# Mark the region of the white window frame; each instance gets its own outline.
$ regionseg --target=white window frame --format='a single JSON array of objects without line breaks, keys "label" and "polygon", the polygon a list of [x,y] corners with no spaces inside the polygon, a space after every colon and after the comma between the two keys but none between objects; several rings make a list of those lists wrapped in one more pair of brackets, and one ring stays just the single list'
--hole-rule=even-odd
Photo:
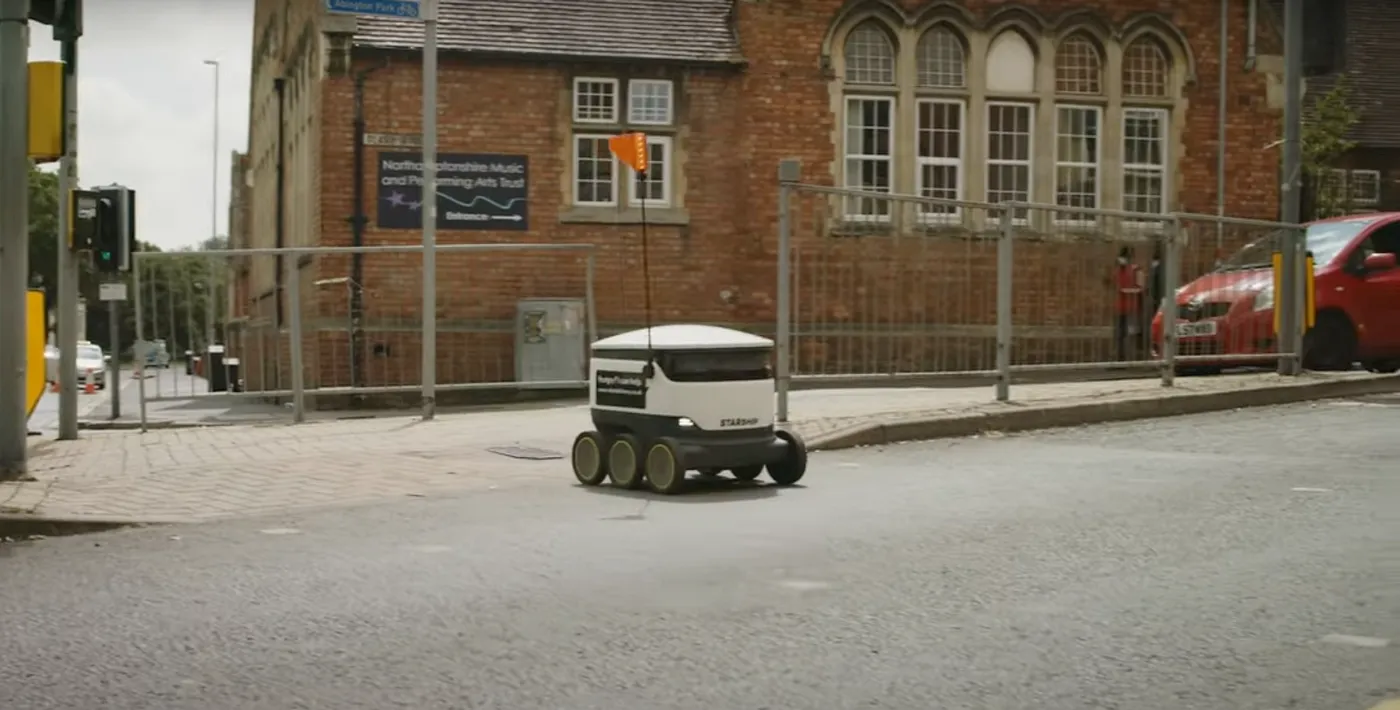
[{"label": "white window frame", "polygon": [[[924,192],[924,167],[929,166],[955,167],[957,171],[957,176],[954,199],[960,201],[965,200],[966,180],[965,157],[967,153],[967,101],[960,99],[938,98],[921,98],[916,101],[915,125],[916,187],[916,194],[922,196]],[[918,146],[921,142],[921,133],[924,128],[920,122],[923,115],[922,107],[927,104],[956,105],[959,124],[958,135],[958,158],[935,157],[923,156],[918,153]],[[919,211],[919,219],[925,223],[944,223],[957,221],[962,218],[962,207],[954,206],[950,212],[931,212]]]},{"label": "white window frame", "polygon": [[[1381,191],[1381,172],[1377,170],[1359,169],[1361,170],[1351,170],[1346,176],[1344,182],[1344,188],[1347,201],[1353,206],[1368,207],[1374,207],[1380,203]],[[1358,175],[1365,175],[1371,180],[1375,187],[1375,195],[1362,198],[1355,195],[1352,188],[1353,178]]]},{"label": "white window frame", "polygon": [[[991,203],[991,183],[992,168],[1004,166],[1025,166],[1028,178],[1026,202],[1033,202],[1035,195],[1035,182],[1034,163],[1036,155],[1036,127],[1037,119],[1036,112],[1037,104],[1024,101],[1005,101],[991,100],[985,102],[983,124],[982,128],[987,167],[983,187],[987,202]],[[1009,107],[1025,109],[1028,113],[1027,131],[1028,139],[1027,158],[1023,160],[991,159],[992,134],[990,114],[995,107]],[[1029,224],[1029,210],[1020,216],[1013,216],[1012,224],[1023,225]]]},{"label": "white window frame", "polygon": [[[608,125],[620,123],[623,99],[619,79],[607,77],[576,77],[573,81],[571,96],[571,113],[573,122],[579,124],[589,124]],[[579,100],[580,87],[584,84],[600,84],[612,86],[613,95],[613,102],[611,116],[607,118],[581,117],[579,111],[580,107]]]},{"label": "white window frame", "polygon": [[[1123,155],[1122,171],[1120,175],[1120,189],[1123,210],[1127,210],[1128,193],[1122,188],[1126,186],[1126,177],[1129,170],[1148,171],[1156,171],[1160,173],[1162,215],[1169,214],[1172,208],[1169,202],[1171,175],[1170,113],[1167,109],[1135,106],[1130,106],[1123,109],[1120,131]],[[1158,165],[1131,163],[1127,162],[1126,144],[1128,137],[1126,129],[1129,119],[1134,115],[1152,114],[1157,117],[1161,129],[1160,134],[1162,163]],[[1164,224],[1160,221],[1154,222],[1127,218],[1123,223],[1136,226]]]},{"label": "white window frame", "polygon": [[[843,96],[841,122],[842,150],[842,168],[844,189],[868,192],[881,192],[876,189],[870,189],[865,186],[853,184],[850,166],[851,160],[872,161],[883,161],[889,166],[890,184],[885,193],[893,195],[897,178],[895,158],[898,125],[897,104],[895,97],[875,94],[850,94]],[[849,121],[851,104],[856,101],[885,103],[889,108],[889,143],[890,151],[888,155],[858,154],[852,153],[849,141]],[[890,222],[893,217],[893,204],[887,214],[864,214],[852,209],[862,198],[853,198],[843,200],[843,219],[848,222],[862,222],[883,223]]]},{"label": "white window frame", "polygon": [[578,207],[616,207],[619,201],[620,179],[618,161],[609,150],[607,154],[612,167],[612,174],[610,196],[610,200],[606,202],[587,202],[581,201],[579,191],[579,156],[578,145],[581,140],[602,140],[605,144],[612,135],[597,133],[574,133],[571,148],[570,171],[572,204]]},{"label": "white window frame", "polygon": [[[1053,106],[1055,110],[1054,145],[1054,174],[1052,203],[1058,204],[1060,173],[1060,167],[1083,168],[1090,168],[1094,170],[1095,190],[1093,211],[1102,208],[1104,170],[1103,169],[1104,111],[1101,106],[1090,104],[1068,103],[1058,103]],[[1097,120],[1098,133],[1095,143],[1094,163],[1071,162],[1063,159],[1059,152],[1061,133],[1061,109],[1092,112]],[[1073,208],[1059,207],[1054,212],[1054,220],[1055,225],[1074,226],[1089,226],[1097,224],[1099,220],[1097,215],[1091,214],[1076,218],[1065,218],[1066,213],[1073,213]]]},{"label": "white window frame", "polygon": [[[667,126],[673,125],[675,120],[675,94],[674,81],[658,79],[631,79],[628,83],[626,100],[627,106],[627,121],[628,125]],[[650,119],[639,119],[634,114],[633,98],[638,95],[637,88],[641,86],[665,88],[666,106],[666,117],[660,120]]]},{"label": "white window frame", "polygon": [[629,206],[640,207],[644,203],[647,208],[667,208],[672,206],[673,192],[672,180],[674,155],[672,138],[668,136],[653,136],[647,135],[648,158],[650,159],[650,153],[652,146],[663,146],[666,158],[663,163],[660,177],[662,182],[662,197],[658,199],[642,199],[637,193],[638,173],[629,167],[626,169],[629,176],[628,189]]}]

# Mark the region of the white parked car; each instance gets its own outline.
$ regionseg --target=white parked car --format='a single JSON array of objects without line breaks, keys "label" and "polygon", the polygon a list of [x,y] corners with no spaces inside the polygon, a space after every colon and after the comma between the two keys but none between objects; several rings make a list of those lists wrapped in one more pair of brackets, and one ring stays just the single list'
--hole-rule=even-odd
[{"label": "white parked car", "polygon": [[[84,341],[77,345],[77,368],[78,386],[84,386],[89,370],[94,384],[98,389],[105,389],[105,380],[108,364],[108,360],[100,346]],[[58,381],[59,359],[59,349],[49,344],[45,349],[46,378],[49,383]]]},{"label": "white parked car", "polygon": [[86,342],[80,342],[77,347],[77,373],[79,385],[86,384],[89,372],[96,387],[100,389],[105,389],[105,378],[107,363],[102,350],[99,346]]},{"label": "white parked car", "polygon": [[59,355],[59,351],[54,345],[46,345],[45,350],[46,382],[52,383],[58,381]]}]

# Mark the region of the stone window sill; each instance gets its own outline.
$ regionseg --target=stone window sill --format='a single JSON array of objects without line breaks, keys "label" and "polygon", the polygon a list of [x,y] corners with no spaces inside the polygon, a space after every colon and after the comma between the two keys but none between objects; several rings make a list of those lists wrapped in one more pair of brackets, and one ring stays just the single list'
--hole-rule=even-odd
[{"label": "stone window sill", "polygon": [[[591,207],[572,206],[564,208],[558,221],[565,224],[618,224],[625,225],[640,224],[642,220],[642,211],[637,208]],[[687,209],[676,207],[668,208],[650,208],[646,210],[646,222],[651,225],[674,226],[685,226],[689,224],[689,214]]]}]

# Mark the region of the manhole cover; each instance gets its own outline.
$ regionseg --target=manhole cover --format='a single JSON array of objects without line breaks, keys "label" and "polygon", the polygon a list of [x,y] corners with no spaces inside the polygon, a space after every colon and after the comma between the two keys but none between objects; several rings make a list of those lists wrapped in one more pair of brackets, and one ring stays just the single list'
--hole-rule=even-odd
[{"label": "manhole cover", "polygon": [[502,447],[491,447],[486,449],[492,453],[516,459],[535,460],[552,460],[565,458],[563,454],[558,452],[534,447],[514,446],[506,446]]}]

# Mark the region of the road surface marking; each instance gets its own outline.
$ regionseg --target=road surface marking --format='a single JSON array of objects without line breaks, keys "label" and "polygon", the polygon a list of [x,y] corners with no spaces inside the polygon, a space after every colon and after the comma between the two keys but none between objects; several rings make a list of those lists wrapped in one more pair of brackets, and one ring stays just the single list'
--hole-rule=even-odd
[{"label": "road surface marking", "polygon": [[272,535],[290,535],[301,534],[300,530],[293,528],[271,528],[260,530],[261,534]]},{"label": "road surface marking", "polygon": [[1341,634],[1331,634],[1321,638],[1322,642],[1344,645],[1348,645],[1366,648],[1382,648],[1389,645],[1389,640],[1381,638]]},{"label": "road surface marking", "polygon": [[1368,710],[1400,710],[1400,698],[1383,701],[1377,705],[1376,705]]},{"label": "road surface marking", "polygon": [[1311,487],[1295,487],[1290,490],[1296,492],[1321,493],[1332,492],[1332,489]]},{"label": "road surface marking", "polygon": [[826,590],[832,586],[824,581],[806,580],[784,580],[777,584],[781,587],[787,587],[791,590],[804,591]]}]

